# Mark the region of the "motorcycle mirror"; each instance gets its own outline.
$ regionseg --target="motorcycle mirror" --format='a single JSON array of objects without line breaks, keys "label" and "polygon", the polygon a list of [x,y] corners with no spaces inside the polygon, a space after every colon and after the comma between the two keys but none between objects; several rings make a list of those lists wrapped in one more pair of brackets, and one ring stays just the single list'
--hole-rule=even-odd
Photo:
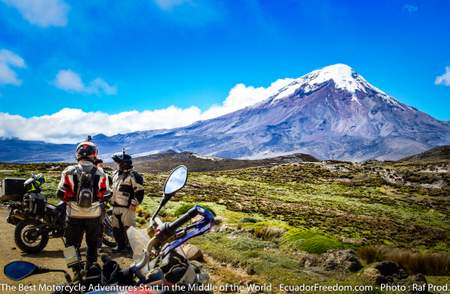
[{"label": "motorcycle mirror", "polygon": [[182,165],[176,167],[171,173],[169,177],[168,177],[164,186],[164,192],[165,198],[170,195],[170,196],[174,194],[176,192],[183,188],[186,183],[188,175],[188,170],[186,166]]},{"label": "motorcycle mirror", "polygon": [[4,266],[4,275],[11,279],[17,281],[21,280],[37,272],[39,268],[34,264],[30,262],[24,261],[13,261]]},{"label": "motorcycle mirror", "polygon": [[173,170],[167,179],[165,183],[163,191],[164,191],[164,196],[163,196],[157,209],[154,213],[151,219],[154,220],[162,208],[171,198],[176,192],[183,188],[186,183],[188,175],[188,170],[186,166],[180,165]]}]

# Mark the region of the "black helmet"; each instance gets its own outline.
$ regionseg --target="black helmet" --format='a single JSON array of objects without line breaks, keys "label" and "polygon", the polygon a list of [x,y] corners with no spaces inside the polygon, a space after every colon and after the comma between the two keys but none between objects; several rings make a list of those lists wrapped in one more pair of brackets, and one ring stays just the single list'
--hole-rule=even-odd
[{"label": "black helmet", "polygon": [[78,145],[76,149],[76,159],[78,160],[85,159],[93,161],[96,159],[98,152],[97,146],[92,142],[90,136],[89,136],[87,140],[80,143]]},{"label": "black helmet", "polygon": [[113,161],[119,164],[121,168],[128,169],[132,168],[132,158],[128,153],[127,155],[124,149],[122,152],[115,153],[112,157]]}]

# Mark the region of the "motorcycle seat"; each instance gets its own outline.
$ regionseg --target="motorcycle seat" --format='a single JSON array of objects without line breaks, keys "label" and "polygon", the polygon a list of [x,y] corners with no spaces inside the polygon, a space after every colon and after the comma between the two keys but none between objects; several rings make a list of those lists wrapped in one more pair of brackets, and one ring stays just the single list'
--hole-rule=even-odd
[{"label": "motorcycle seat", "polygon": [[54,205],[47,203],[46,206],[46,208],[53,210],[56,208]]},{"label": "motorcycle seat", "polygon": [[47,203],[46,207],[49,209],[53,210],[56,209],[61,210],[59,209],[64,209],[66,204],[62,201],[60,201],[56,206],[49,203]]},{"label": "motorcycle seat", "polygon": [[66,206],[66,203],[62,201],[60,201],[56,206],[56,207],[61,208]]}]

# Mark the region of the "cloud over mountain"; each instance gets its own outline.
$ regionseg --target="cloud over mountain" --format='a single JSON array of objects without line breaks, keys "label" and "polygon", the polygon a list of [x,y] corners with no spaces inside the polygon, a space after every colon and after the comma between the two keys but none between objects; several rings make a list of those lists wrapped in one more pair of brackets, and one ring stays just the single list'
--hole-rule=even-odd
[{"label": "cloud over mountain", "polygon": [[[13,115],[6,113],[0,113],[0,137],[15,137],[26,140],[40,140],[55,143],[71,143],[76,142],[87,135],[91,135],[99,133],[110,135],[130,132],[181,127],[186,126],[200,120],[211,119],[255,104],[264,100],[273,95],[276,91],[294,80],[290,78],[277,80],[267,87],[261,87],[247,86],[241,83],[237,84],[229,91],[228,95],[220,105],[215,105],[204,111],[196,106],[182,108],[171,106],[161,109],[139,111],[135,110],[111,114],[99,111],[95,112],[86,112],[80,109],[66,108],[62,109],[56,113],[28,118],[18,115]],[[99,79],[95,80],[87,87],[78,74],[70,70],[61,70],[57,75],[54,82],[57,87],[70,92],[86,94],[107,92],[109,85],[99,85]]]}]

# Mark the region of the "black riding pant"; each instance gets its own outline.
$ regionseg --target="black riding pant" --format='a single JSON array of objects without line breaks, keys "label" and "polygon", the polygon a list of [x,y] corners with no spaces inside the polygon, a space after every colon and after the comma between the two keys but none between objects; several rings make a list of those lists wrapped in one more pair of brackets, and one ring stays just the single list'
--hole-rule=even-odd
[{"label": "black riding pant", "polygon": [[95,218],[90,218],[86,219],[76,218],[68,218],[67,226],[65,232],[66,246],[74,246],[80,249],[84,233],[86,233],[87,255],[87,260],[89,263],[93,263],[97,261],[97,250],[98,244],[97,242],[100,237],[100,230],[101,228],[100,217]]}]

